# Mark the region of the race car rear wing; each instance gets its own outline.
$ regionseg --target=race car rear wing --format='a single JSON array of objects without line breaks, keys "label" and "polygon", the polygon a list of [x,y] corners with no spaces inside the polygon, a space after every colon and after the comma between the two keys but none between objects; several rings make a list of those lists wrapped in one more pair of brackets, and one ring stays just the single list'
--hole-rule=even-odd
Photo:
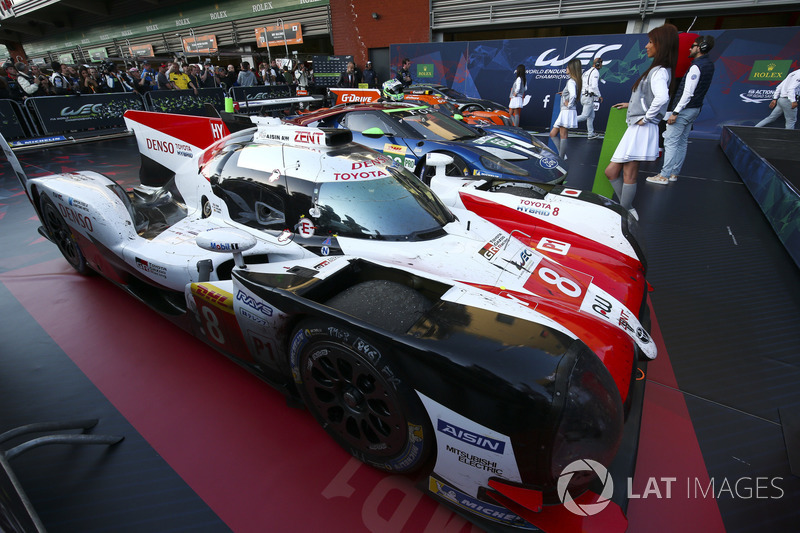
[{"label": "race car rear wing", "polygon": [[141,157],[140,180],[143,186],[160,187],[178,173],[196,169],[197,162],[202,160],[206,150],[232,133],[246,128],[247,124],[257,128],[253,141],[257,143],[278,143],[291,146],[322,148],[331,148],[352,142],[352,133],[348,130],[333,130],[286,125],[276,118],[235,115],[226,113],[224,118],[219,115],[211,117],[181,115],[131,110],[127,110],[124,116],[127,127],[135,133]]}]

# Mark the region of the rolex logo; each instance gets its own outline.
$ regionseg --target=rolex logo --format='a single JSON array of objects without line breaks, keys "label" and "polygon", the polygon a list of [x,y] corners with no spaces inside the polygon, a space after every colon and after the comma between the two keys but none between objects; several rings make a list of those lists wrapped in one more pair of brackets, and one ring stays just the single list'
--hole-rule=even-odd
[{"label": "rolex logo", "polygon": [[768,71],[772,71],[776,66],[776,64],[775,63],[771,63],[767,65],[767,69]]}]

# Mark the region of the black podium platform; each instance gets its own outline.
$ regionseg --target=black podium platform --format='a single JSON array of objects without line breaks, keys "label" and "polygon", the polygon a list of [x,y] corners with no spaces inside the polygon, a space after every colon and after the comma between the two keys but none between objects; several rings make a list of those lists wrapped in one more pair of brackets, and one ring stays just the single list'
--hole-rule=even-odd
[{"label": "black podium platform", "polygon": [[756,200],[781,241],[796,263],[800,265],[800,131],[783,129],[744,127],[725,127],[721,139],[721,146],[733,166]]}]

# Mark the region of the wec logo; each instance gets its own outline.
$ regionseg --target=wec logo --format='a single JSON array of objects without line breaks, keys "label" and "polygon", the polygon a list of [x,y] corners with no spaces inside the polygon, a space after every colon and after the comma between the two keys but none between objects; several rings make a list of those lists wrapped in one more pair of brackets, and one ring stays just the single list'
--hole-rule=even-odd
[{"label": "wec logo", "polygon": [[[556,54],[553,58],[548,56],[558,51],[554,48],[547,50],[538,56],[535,63],[535,67],[556,67],[565,65],[574,58],[580,59],[584,65],[591,63],[594,58],[604,57],[606,53],[619,49],[623,46],[620,44],[609,45],[605,46],[601,44],[590,44],[580,48],[568,56],[562,59]],[[604,66],[607,66],[612,62],[604,58]]]},{"label": "wec logo", "polygon": [[71,116],[84,115],[99,114],[102,108],[103,104],[97,103],[99,104],[86,104],[79,107],[75,108],[66,107],[61,110],[60,116]]}]

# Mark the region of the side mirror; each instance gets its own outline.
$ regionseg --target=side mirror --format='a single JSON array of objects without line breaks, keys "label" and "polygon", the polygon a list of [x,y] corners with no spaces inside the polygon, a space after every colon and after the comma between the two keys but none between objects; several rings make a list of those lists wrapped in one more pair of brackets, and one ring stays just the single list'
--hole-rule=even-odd
[{"label": "side mirror", "polygon": [[373,127],[360,132],[364,135],[377,138],[386,134],[378,127]]},{"label": "side mirror", "polygon": [[457,113],[453,115],[453,117],[455,120],[459,120],[459,121],[463,120],[464,117],[460,114]]},{"label": "side mirror", "polygon": [[454,159],[449,155],[438,153],[428,153],[426,157],[426,164],[435,168],[435,173],[434,178],[438,178],[445,177],[446,173],[446,166],[453,163]]},{"label": "side mirror", "polygon": [[196,237],[196,244],[204,250],[223,253],[232,253],[236,266],[240,268],[246,268],[242,253],[254,247],[257,243],[255,237],[243,231],[233,228],[217,228],[203,232]]}]

